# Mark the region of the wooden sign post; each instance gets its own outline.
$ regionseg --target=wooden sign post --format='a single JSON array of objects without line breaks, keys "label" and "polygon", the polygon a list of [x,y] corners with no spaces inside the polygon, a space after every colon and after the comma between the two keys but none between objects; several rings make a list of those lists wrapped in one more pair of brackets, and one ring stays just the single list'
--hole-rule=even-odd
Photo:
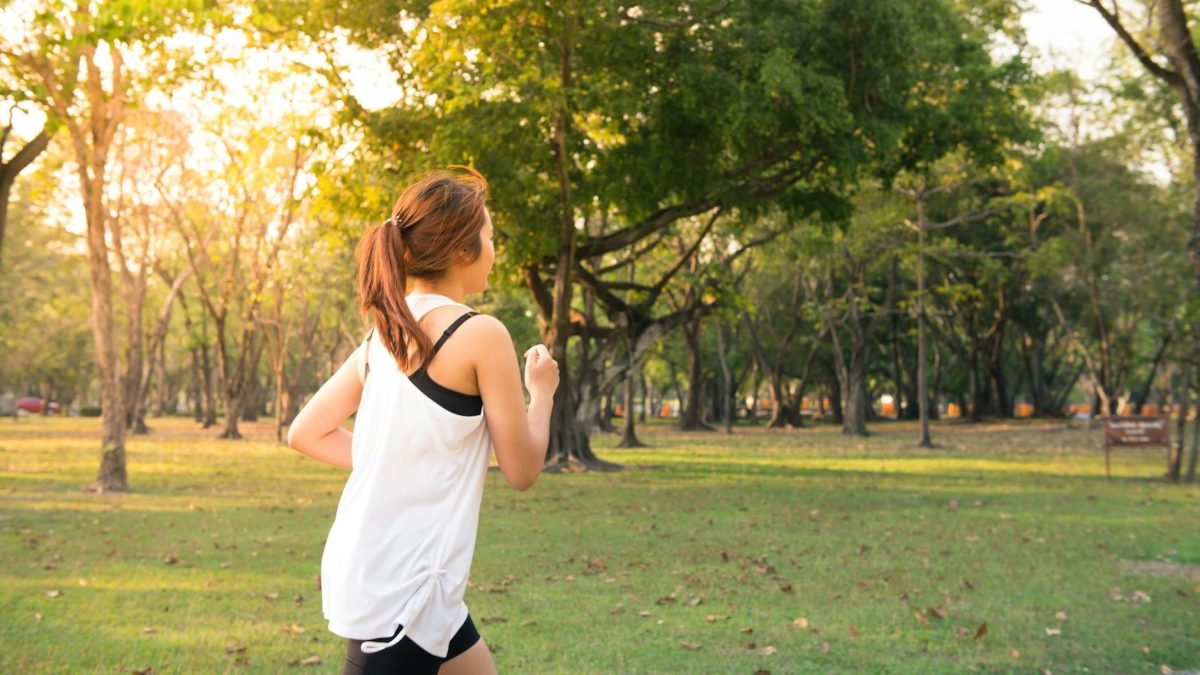
[{"label": "wooden sign post", "polygon": [[1110,416],[1104,418],[1104,444],[1107,478],[1111,482],[1111,472],[1110,451],[1112,447],[1141,446],[1161,446],[1169,450],[1169,418],[1165,416]]}]

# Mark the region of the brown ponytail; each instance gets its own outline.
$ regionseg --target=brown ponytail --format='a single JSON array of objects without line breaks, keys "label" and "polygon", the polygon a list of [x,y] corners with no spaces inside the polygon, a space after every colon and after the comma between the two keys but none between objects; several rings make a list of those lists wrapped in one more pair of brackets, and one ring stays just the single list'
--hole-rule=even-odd
[{"label": "brown ponytail", "polygon": [[408,276],[431,280],[439,279],[456,262],[472,263],[481,253],[480,232],[485,222],[485,208],[488,186],[483,176],[470,167],[451,167],[461,172],[440,171],[430,173],[406,188],[392,209],[392,215],[382,224],[370,227],[358,244],[355,254],[359,262],[358,282],[360,310],[365,319],[373,308],[377,336],[395,358],[400,368],[407,372],[412,362],[424,363],[432,348],[431,340],[419,326],[405,299]]}]

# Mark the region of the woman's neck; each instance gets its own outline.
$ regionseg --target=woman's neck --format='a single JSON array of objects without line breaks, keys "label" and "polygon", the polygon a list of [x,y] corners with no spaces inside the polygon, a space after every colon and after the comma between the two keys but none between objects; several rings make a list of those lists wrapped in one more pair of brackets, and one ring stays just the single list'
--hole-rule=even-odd
[{"label": "woman's neck", "polygon": [[409,285],[408,294],[424,294],[445,296],[456,302],[461,304],[466,295],[461,285],[448,278],[444,278],[436,281],[428,281],[421,279],[413,279]]}]

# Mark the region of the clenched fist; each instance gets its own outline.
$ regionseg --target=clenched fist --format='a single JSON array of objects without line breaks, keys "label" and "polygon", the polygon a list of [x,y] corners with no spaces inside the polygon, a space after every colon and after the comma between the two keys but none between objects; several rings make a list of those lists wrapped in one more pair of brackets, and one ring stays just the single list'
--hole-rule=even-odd
[{"label": "clenched fist", "polygon": [[525,361],[525,371],[524,375],[526,387],[532,397],[545,398],[553,397],[559,382],[559,368],[557,362],[551,357],[547,348],[543,344],[538,344],[527,350],[524,355]]}]

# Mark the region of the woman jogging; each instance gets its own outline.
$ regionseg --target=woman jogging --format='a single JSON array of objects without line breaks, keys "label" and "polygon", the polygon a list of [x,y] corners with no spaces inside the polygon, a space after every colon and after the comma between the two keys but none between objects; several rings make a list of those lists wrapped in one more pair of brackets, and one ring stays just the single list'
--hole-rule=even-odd
[{"label": "woman jogging", "polygon": [[[307,456],[351,469],[325,546],[321,569],[323,611],[332,632],[348,640],[343,673],[495,673],[490,653],[477,632],[463,599],[474,549],[483,483],[492,449],[507,482],[520,491],[529,488],[540,474],[548,442],[552,400],[558,381],[558,366],[542,344],[525,351],[525,383],[531,399],[526,410],[514,345],[503,324],[460,303],[467,296],[484,290],[495,258],[485,179],[472,169],[433,173],[405,189],[385,223],[371,228],[357,245],[359,300],[364,316],[374,310],[373,326],[364,341],[300,412],[289,429],[288,445]],[[353,434],[339,426],[356,412]]]}]

